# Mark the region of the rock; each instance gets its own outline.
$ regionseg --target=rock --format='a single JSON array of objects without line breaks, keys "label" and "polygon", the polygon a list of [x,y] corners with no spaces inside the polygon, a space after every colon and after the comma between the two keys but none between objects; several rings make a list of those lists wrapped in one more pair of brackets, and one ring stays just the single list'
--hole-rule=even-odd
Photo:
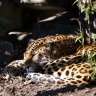
[{"label": "rock", "polygon": [[0,40],[0,67],[5,67],[7,64],[8,66],[8,64],[12,58],[14,53],[13,45],[10,43],[9,42]]},{"label": "rock", "polygon": [[74,1],[75,0],[15,0],[15,2],[19,3],[23,4],[22,3],[26,4],[30,4],[36,7],[39,6],[41,6],[41,8],[44,4],[44,9],[46,9],[46,6],[49,6],[49,9],[51,7],[55,8],[53,7],[58,7],[56,8],[61,7],[68,7],[66,8],[70,7],[68,8],[72,7],[72,5]]},{"label": "rock", "polygon": [[23,59],[23,54],[26,49],[27,46],[29,41],[32,37],[32,33],[23,32],[13,31],[11,32],[9,32],[7,36],[7,41],[11,42],[13,44],[15,52],[14,53],[14,58],[12,58],[16,60],[17,59]]},{"label": "rock", "polygon": [[[28,42],[32,37],[32,33],[22,32],[14,31],[12,31],[8,33],[8,37],[10,38],[7,38],[11,40],[13,36],[16,40],[26,43],[24,42]],[[14,41],[13,43],[15,43]]]},{"label": "rock", "polygon": [[95,96],[96,96],[96,92],[92,95]]},{"label": "rock", "polygon": [[77,20],[78,16],[79,15],[73,12],[62,12],[60,13],[59,13],[51,17],[40,21],[36,24],[35,25],[32,31],[33,35],[33,39],[36,39],[44,37],[48,35],[64,34],[68,35],[69,34],[76,34],[77,31],[78,33],[79,26]]}]

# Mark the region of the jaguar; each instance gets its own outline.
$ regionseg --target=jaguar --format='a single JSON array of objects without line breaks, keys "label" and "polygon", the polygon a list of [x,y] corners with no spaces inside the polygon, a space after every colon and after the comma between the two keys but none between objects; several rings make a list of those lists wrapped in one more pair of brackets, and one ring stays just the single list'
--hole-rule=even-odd
[{"label": "jaguar", "polygon": [[[89,62],[86,61],[87,58],[89,53],[91,52],[94,54],[96,54],[96,43],[94,43],[88,44],[82,47],[81,46],[80,44],[76,43],[75,42],[76,38],[71,37],[69,36],[62,35],[58,35],[54,36],[50,36],[43,38],[39,39],[35,41],[30,44],[29,45],[24,54],[24,59],[21,64],[20,62],[14,61],[14,64],[12,61],[4,70],[5,72],[12,74],[10,75],[17,74],[17,72],[18,70],[18,73],[25,72],[25,70],[28,70],[26,74],[28,74],[26,77],[30,79],[35,82],[51,83],[56,85],[59,86],[74,85],[79,86],[83,84],[89,84],[92,80],[92,78],[91,78],[94,71]],[[40,69],[39,73],[36,73],[37,72],[37,69],[38,71],[40,66]],[[29,67],[26,67],[26,66],[29,62]],[[45,58],[45,60],[43,63],[43,59]],[[35,70],[36,72],[34,73],[33,71]],[[64,52],[63,54],[61,53]],[[95,63],[94,66],[96,65]],[[31,71],[31,73],[29,72],[30,71]],[[69,51],[69,55],[68,53]],[[51,53],[51,57],[50,55]],[[60,56],[61,54],[61,58]],[[17,62],[17,64],[15,63]],[[28,63],[26,63],[27,61]],[[14,69],[15,67],[15,71]]]},{"label": "jaguar", "polygon": [[[80,63],[73,63],[73,64],[57,69],[53,69],[53,70],[51,69],[46,71],[45,73],[46,74],[37,73],[28,73],[27,77],[26,75],[27,78],[32,80],[32,82],[39,83],[50,84],[56,86],[60,86],[60,87],[69,85],[73,85],[78,87],[82,85],[86,85],[92,83],[90,82],[94,82],[92,78],[91,79],[94,70],[92,68],[89,63],[82,63],[84,64]],[[50,71],[52,75],[48,75],[50,74]],[[52,68],[54,68],[53,65]],[[48,73],[47,75],[46,72]]]},{"label": "jaguar", "polygon": [[[24,54],[24,61],[26,62],[31,60],[31,62],[33,57],[38,51],[36,50],[39,50],[39,52],[43,50],[41,49],[45,50],[46,49],[42,46],[51,46],[51,48],[49,47],[51,50],[50,50],[52,55],[53,52],[54,54],[55,56],[54,56],[56,59],[55,55],[56,57],[57,55],[57,59],[59,57],[63,55],[61,54],[66,55],[74,53],[79,45],[79,44],[75,42],[77,36],[73,35],[64,35],[60,34],[62,35],[51,36],[47,36],[43,38],[38,39],[34,41],[30,44],[29,45],[26,50]],[[47,48],[48,50],[48,47]]]},{"label": "jaguar", "polygon": [[64,35],[60,34],[62,35],[50,36],[49,36],[42,38],[36,40],[30,44],[29,45],[24,54],[24,62],[25,66],[29,66],[31,65],[32,67],[36,67],[37,69],[38,64],[44,65],[43,64],[43,63],[47,63],[48,62],[59,58],[63,56],[69,55],[75,53],[77,49],[81,46],[79,42],[75,42],[77,36],[75,35]]},{"label": "jaguar", "polygon": [[[46,64],[42,66],[43,71],[41,75],[41,73],[28,73],[27,78],[32,80],[32,81],[36,83],[38,82],[42,82],[46,84],[50,84],[58,86],[62,86],[73,85],[77,86],[89,84],[92,82],[96,82],[96,78],[94,81],[92,77],[94,73],[94,70],[91,65],[90,62],[87,61],[88,56],[91,51],[93,55],[94,53],[95,55],[95,61],[96,59],[96,44],[94,43],[90,43],[92,44],[87,44],[87,45],[79,49],[76,53],[76,54],[63,57],[52,61],[47,63]],[[93,65],[94,66],[96,67],[96,62],[94,62]]]},{"label": "jaguar", "polygon": [[[36,39],[38,40],[31,40],[28,44],[28,46],[24,54],[24,58],[22,62],[22,65],[21,67],[21,60],[17,60],[10,63],[5,69],[7,71],[3,71],[6,72],[13,73],[13,74],[17,72],[18,72],[19,74],[19,69],[22,69],[22,67],[23,66],[27,66],[25,67],[32,66],[32,70],[35,71],[36,71],[36,68],[37,70],[39,66],[37,65],[43,66],[43,64],[59,58],[63,56],[61,55],[67,55],[75,52],[77,48],[79,45],[79,43],[75,43],[76,37],[75,35],[64,35],[60,34],[62,35],[50,36],[48,36],[44,38]],[[18,71],[13,70],[15,69],[18,70]],[[11,72],[8,71],[11,70]],[[63,51],[64,50],[66,51]],[[13,67],[15,68],[12,68]],[[16,68],[17,66],[17,69]]]}]

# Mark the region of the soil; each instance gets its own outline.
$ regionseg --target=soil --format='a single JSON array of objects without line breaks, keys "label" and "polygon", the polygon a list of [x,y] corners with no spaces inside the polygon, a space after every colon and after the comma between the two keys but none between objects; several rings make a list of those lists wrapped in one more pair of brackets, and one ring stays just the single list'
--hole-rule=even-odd
[{"label": "soil", "polygon": [[95,84],[91,84],[86,86],[82,86],[78,88],[74,86],[68,86],[60,88],[60,87],[53,86],[42,84],[38,83],[40,84],[35,84],[27,80],[26,78],[22,77],[7,77],[2,74],[0,76],[0,96],[96,96],[96,88]]}]

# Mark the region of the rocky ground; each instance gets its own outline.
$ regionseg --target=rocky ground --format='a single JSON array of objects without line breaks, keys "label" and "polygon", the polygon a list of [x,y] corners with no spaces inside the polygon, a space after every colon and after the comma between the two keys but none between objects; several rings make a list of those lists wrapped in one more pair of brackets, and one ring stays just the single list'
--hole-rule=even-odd
[{"label": "rocky ground", "polygon": [[[22,77],[12,77],[9,79],[4,78],[4,76],[2,75],[0,75],[0,96],[96,96],[96,86],[94,85],[85,86],[77,88],[73,86],[68,86],[64,88],[57,87],[41,84],[36,84],[28,82],[29,81]],[[26,82],[27,80],[27,84]]]}]

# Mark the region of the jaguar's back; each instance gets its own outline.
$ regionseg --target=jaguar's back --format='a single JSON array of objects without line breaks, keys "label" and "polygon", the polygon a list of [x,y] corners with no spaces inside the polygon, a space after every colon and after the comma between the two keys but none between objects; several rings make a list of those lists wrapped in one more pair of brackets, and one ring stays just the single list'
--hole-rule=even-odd
[{"label": "jaguar's back", "polygon": [[[76,50],[80,45],[80,44],[75,42],[76,38],[76,36],[72,35],[74,36],[70,35],[66,36],[67,35],[58,35],[54,36],[46,36],[48,37],[38,39],[31,43],[26,50],[24,54],[24,61],[27,62],[32,62],[32,58],[35,56],[36,58],[35,53],[36,55],[38,51],[38,54],[40,51],[40,54],[43,48],[43,54],[46,49],[43,47],[47,46],[51,46],[50,50],[46,50],[49,52],[50,58],[56,59],[66,55],[72,54],[72,53],[76,52]],[[46,55],[46,52],[45,53]]]}]

